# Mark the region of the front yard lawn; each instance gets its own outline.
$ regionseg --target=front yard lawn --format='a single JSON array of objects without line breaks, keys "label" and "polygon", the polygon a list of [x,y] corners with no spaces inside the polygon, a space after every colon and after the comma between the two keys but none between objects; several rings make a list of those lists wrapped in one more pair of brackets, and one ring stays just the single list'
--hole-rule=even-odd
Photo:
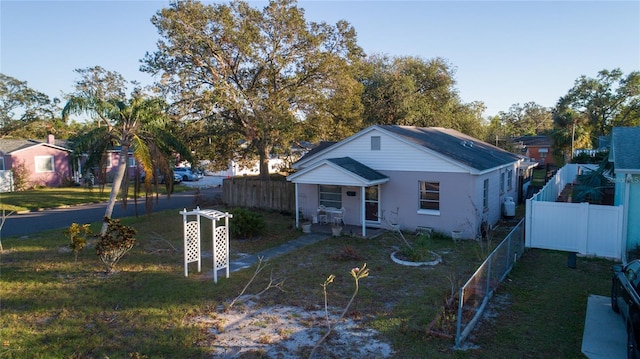
[{"label": "front yard lawn", "polygon": [[[184,277],[182,245],[182,218],[175,211],[155,212],[149,217],[124,219],[123,223],[134,226],[138,231],[136,247],[119,263],[117,274],[105,276],[93,248],[84,248],[76,263],[61,230],[45,232],[26,238],[3,238],[4,251],[0,257],[0,320],[1,356],[8,358],[54,357],[59,358],[192,358],[211,357],[215,336],[199,318],[214,317],[240,293],[253,274],[253,269],[242,270],[214,283],[207,275],[211,268],[211,257],[203,258],[203,272],[198,275],[193,264],[188,279]],[[452,340],[425,335],[425,328],[441,310],[444,302],[473,272],[482,260],[484,252],[476,242],[469,241],[455,244],[449,240],[431,240],[432,249],[442,256],[444,262],[434,267],[403,267],[392,262],[389,255],[401,244],[393,234],[385,234],[373,240],[345,237],[331,238],[268,261],[267,267],[246,290],[252,295],[264,289],[272,278],[284,278],[284,291],[268,290],[257,299],[257,306],[285,305],[310,310],[321,310],[324,306],[322,282],[332,273],[337,277],[327,289],[330,308],[345,308],[353,291],[353,281],[348,272],[366,262],[371,274],[360,281],[360,290],[347,316],[367,328],[377,330],[380,338],[391,344],[394,358],[581,358],[580,347],[588,294],[607,295],[609,280],[609,261],[578,258],[577,269],[566,268],[566,254],[539,250],[528,250],[497,296],[503,300],[492,320],[481,324],[470,341],[478,347],[464,351],[454,351]],[[258,251],[301,235],[293,226],[292,217],[264,211],[268,232],[260,238],[230,241],[232,256]],[[248,358],[262,358],[265,352],[256,350]],[[204,251],[211,251],[211,240],[203,240]],[[300,348],[300,357],[308,355],[310,348]]]}]

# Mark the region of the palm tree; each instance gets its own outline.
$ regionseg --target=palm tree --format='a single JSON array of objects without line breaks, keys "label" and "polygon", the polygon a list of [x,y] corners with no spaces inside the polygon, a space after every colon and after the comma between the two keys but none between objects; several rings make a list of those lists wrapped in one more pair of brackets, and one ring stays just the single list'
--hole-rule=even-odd
[{"label": "palm tree", "polygon": [[[172,178],[172,166],[170,166],[170,156],[174,153],[179,153],[183,158],[190,159],[190,153],[185,146],[170,130],[170,123],[166,103],[160,99],[145,97],[140,91],[134,91],[130,99],[123,100],[114,98],[104,99],[94,96],[72,95],[61,113],[65,120],[72,114],[90,113],[97,117],[97,126],[75,138],[75,149],[79,152],[88,154],[86,166],[98,165],[102,172],[106,169],[102,164],[108,149],[120,148],[118,164],[104,218],[111,218],[118,193],[122,189],[123,204],[126,204],[126,196],[128,192],[129,178],[127,174],[129,151],[131,150],[136,161],[146,174],[144,184],[147,195],[151,190],[151,184],[152,174],[161,174],[167,178]],[[106,234],[107,224],[105,220],[101,230],[102,235]],[[147,196],[147,210],[151,205],[151,198]],[[169,187],[173,181],[165,181]]]}]

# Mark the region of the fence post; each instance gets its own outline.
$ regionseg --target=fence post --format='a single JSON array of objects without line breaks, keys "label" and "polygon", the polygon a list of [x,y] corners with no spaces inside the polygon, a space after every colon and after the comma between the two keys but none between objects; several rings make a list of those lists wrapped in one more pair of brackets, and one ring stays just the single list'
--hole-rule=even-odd
[{"label": "fence post", "polygon": [[463,285],[460,289],[457,320],[457,327],[456,332],[455,347],[459,349],[461,342],[461,337],[462,317],[463,313],[464,297],[464,287]]}]

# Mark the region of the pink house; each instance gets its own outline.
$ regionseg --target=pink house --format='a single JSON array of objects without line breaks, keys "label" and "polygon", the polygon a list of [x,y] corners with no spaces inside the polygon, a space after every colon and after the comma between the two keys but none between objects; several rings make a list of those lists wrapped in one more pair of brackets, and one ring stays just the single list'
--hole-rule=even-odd
[{"label": "pink house", "polygon": [[72,150],[64,146],[64,141],[55,140],[54,135],[49,135],[45,141],[18,139],[0,139],[0,171],[4,172],[16,169],[23,165],[29,175],[27,181],[29,186],[38,186],[57,187],[62,185],[72,177],[72,172],[71,157]]}]

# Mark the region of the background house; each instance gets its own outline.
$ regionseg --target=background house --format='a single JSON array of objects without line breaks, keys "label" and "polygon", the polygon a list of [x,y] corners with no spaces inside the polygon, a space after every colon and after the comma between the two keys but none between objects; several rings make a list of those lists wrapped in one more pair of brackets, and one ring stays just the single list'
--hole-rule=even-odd
[{"label": "background house", "polygon": [[617,127],[612,129],[611,142],[611,147],[608,159],[614,163],[615,186],[614,205],[619,206],[623,206],[623,226],[622,230],[623,242],[626,246],[626,251],[636,251],[640,246],[640,207],[640,154],[637,143],[640,138],[640,127]]},{"label": "background house", "polygon": [[461,231],[464,238],[474,238],[479,235],[480,225],[483,221],[492,226],[500,219],[502,204],[506,197],[517,198],[517,190],[515,174],[521,157],[451,129],[401,126],[371,126],[339,142],[312,150],[294,164],[295,173],[286,178],[295,184],[297,213],[309,218],[317,214],[319,205],[344,209],[343,220],[345,224],[356,225],[362,227],[362,234],[366,234],[366,227],[386,227],[396,225],[403,229],[413,231],[418,227],[428,227],[448,234],[455,230]]},{"label": "background house", "polygon": [[[0,139],[0,170],[5,171],[9,171],[17,169],[23,165],[28,176],[26,180],[28,186],[42,186],[57,187],[62,185],[72,178],[71,159],[71,150],[65,146],[64,141],[56,140],[53,135],[49,135],[45,141],[17,139]],[[6,181],[2,187],[7,188]]]},{"label": "background house", "polygon": [[540,165],[555,164],[552,153],[553,147],[553,142],[551,138],[547,136],[520,136],[513,139],[514,143],[516,143],[521,150],[521,154],[540,164]]}]

